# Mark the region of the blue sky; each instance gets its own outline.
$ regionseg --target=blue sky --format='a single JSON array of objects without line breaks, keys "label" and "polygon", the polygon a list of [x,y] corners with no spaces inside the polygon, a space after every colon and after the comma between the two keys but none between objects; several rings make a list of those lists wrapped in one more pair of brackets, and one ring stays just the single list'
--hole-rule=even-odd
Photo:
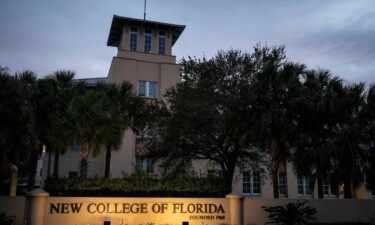
[{"label": "blue sky", "polygon": [[[174,46],[173,53],[178,59],[189,56],[211,57],[219,50],[226,50],[232,48],[250,52],[256,43],[267,43],[271,45],[285,45],[289,59],[307,64],[309,68],[324,68],[350,82],[358,82],[375,83],[375,0],[231,0],[147,0],[147,19],[186,25],[186,29]],[[0,65],[9,67],[14,72],[29,68],[42,76],[59,69],[70,69],[76,71],[78,77],[92,77],[107,76],[108,71],[112,58],[117,52],[115,48],[106,46],[109,31],[113,14],[137,18],[143,18],[143,0],[0,0]]]}]

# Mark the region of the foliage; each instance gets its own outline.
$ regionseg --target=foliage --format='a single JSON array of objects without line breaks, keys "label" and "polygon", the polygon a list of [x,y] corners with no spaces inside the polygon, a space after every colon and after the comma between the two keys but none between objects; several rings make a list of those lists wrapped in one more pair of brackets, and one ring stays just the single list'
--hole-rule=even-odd
[{"label": "foliage", "polygon": [[235,167],[242,164],[250,168],[250,164],[260,162],[259,153],[245,138],[253,121],[251,115],[252,108],[248,106],[255,100],[251,87],[249,85],[256,67],[252,55],[236,50],[221,51],[214,58],[199,60],[190,58],[181,60],[181,76],[183,81],[168,91],[165,97],[166,103],[156,106],[154,123],[149,126],[153,137],[153,143],[150,148],[152,157],[163,158],[163,166],[168,170],[183,172],[188,169],[192,161],[198,159],[204,159],[213,162],[220,168],[223,175],[227,191],[231,191],[233,176]]},{"label": "foliage", "polygon": [[97,126],[102,140],[101,141],[106,149],[106,159],[104,176],[108,179],[110,172],[111,151],[116,151],[120,148],[125,130],[129,128],[135,129],[136,126],[140,125],[140,121],[145,117],[144,112],[145,107],[144,100],[140,97],[136,96],[133,91],[133,87],[129,82],[125,81],[119,84],[111,83],[99,83],[96,89],[97,98],[101,105],[101,111],[103,119],[102,126]]},{"label": "foliage", "polygon": [[340,222],[326,223],[322,223],[316,222],[318,223],[312,223],[310,224],[317,225],[371,225],[374,223],[358,222]]},{"label": "foliage", "polygon": [[263,210],[268,213],[267,217],[270,221],[265,224],[291,225],[299,225],[308,224],[315,219],[314,215],[315,215],[317,211],[314,207],[307,205],[309,201],[300,201],[300,200],[293,203],[288,203],[283,206],[274,206],[270,207],[262,206]]},{"label": "foliage", "polygon": [[36,159],[29,156],[34,154],[37,148],[38,139],[35,130],[35,102],[34,94],[36,90],[36,74],[31,71],[24,71],[12,75],[6,70],[2,69],[0,73],[0,147],[1,151],[0,160],[1,175],[10,173],[12,188],[9,190],[12,195],[16,193],[17,180],[18,174],[25,175],[29,173],[35,173],[35,168],[32,167],[28,168],[28,165],[35,165],[35,163],[30,162],[29,159]]},{"label": "foliage", "polygon": [[264,152],[268,153],[271,159],[269,166],[272,177],[272,181],[274,193],[274,197],[278,198],[279,193],[278,188],[278,173],[281,167],[285,167],[287,161],[291,154],[290,149],[295,146],[297,129],[298,110],[303,100],[301,83],[300,78],[305,72],[305,65],[291,62],[286,59],[285,51],[283,46],[270,48],[267,46],[256,46],[254,50],[253,56],[256,69],[250,84],[250,94],[254,95],[255,100],[248,105],[254,110],[248,112],[253,119],[253,123],[249,125],[248,137],[252,143]]},{"label": "foliage", "polygon": [[61,178],[57,179],[51,178],[47,179],[44,189],[52,195],[73,196],[148,196],[153,197],[158,196],[171,197],[169,196],[180,197],[213,197],[224,196],[223,185],[222,179],[215,177],[200,177],[189,175],[173,178],[162,178],[158,179],[149,175],[142,173],[137,173],[130,175],[126,175],[122,178],[111,179],[99,178],[99,177],[84,179],[86,180],[79,179]]},{"label": "foliage", "polygon": [[14,223],[15,216],[8,216],[4,213],[0,213],[0,224],[3,225],[13,225]]},{"label": "foliage", "polygon": [[[65,114],[74,95],[74,88],[73,79],[75,75],[74,71],[64,70],[59,70],[38,81],[38,91],[37,98],[38,102],[37,113],[38,131],[41,143],[45,145],[50,156],[53,151],[55,155],[53,174],[54,178],[59,176],[58,170],[59,166],[59,155],[65,153],[72,141],[72,137],[62,129],[56,129],[58,120],[56,117],[57,114]],[[49,175],[50,168],[48,168],[48,177]]]}]

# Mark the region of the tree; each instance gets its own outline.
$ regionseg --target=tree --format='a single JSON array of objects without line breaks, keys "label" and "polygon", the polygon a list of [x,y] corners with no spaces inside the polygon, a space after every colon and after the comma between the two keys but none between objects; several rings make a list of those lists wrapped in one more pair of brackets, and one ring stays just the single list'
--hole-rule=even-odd
[{"label": "tree", "polygon": [[333,167],[332,160],[334,154],[337,150],[331,141],[333,137],[333,129],[338,123],[337,119],[341,111],[341,107],[340,100],[342,99],[344,91],[342,81],[337,77],[333,77],[327,70],[309,70],[304,74],[303,91],[303,99],[302,106],[298,108],[298,143],[294,152],[293,163],[297,174],[301,174],[310,176],[310,188],[313,194],[316,180],[318,181],[318,197],[323,199],[323,180],[333,180]]},{"label": "tree", "polygon": [[[73,136],[64,129],[57,129],[59,121],[59,119],[56,119],[56,115],[62,115],[66,114],[74,95],[74,88],[73,79],[75,75],[74,71],[64,70],[59,70],[48,76],[44,79],[46,85],[46,90],[41,90],[40,99],[41,99],[40,110],[40,124],[44,124],[44,130],[41,130],[41,139],[43,139],[48,151],[56,153],[55,155],[53,175],[56,179],[59,175],[58,171],[59,165],[59,155],[65,153],[68,147],[73,141]],[[43,80],[41,80],[41,85]]]},{"label": "tree", "polygon": [[96,87],[98,98],[102,105],[102,114],[104,121],[103,126],[97,127],[103,142],[106,149],[106,154],[105,171],[104,175],[107,179],[110,174],[110,168],[111,152],[114,150],[118,150],[122,142],[124,131],[129,128],[135,128],[139,118],[143,118],[142,114],[144,107],[144,100],[134,94],[132,85],[128,82],[124,82],[118,85],[114,83],[101,83]]},{"label": "tree", "polygon": [[354,194],[353,190],[364,180],[364,174],[368,166],[368,162],[367,160],[369,151],[368,150],[369,146],[365,145],[370,143],[375,139],[368,139],[367,127],[371,123],[365,112],[366,106],[366,89],[363,83],[353,84],[345,86],[345,92],[342,101],[341,116],[333,131],[334,132],[333,143],[335,145],[337,150],[334,156],[336,167],[335,169],[339,180],[344,184],[344,198],[353,198]]},{"label": "tree", "polygon": [[228,193],[231,191],[235,169],[239,165],[245,161],[255,163],[258,156],[256,149],[245,139],[248,130],[249,124],[253,123],[251,115],[251,105],[254,100],[250,83],[255,69],[252,55],[235,50],[231,50],[227,52],[219,52],[214,58],[201,60],[189,58],[181,60],[181,76],[183,81],[169,90],[165,96],[165,103],[157,105],[154,113],[155,119],[154,123],[150,125],[151,132],[154,137],[150,155],[159,158],[163,158],[163,167],[172,170],[184,171],[190,164],[192,160],[201,159],[213,161],[220,167],[224,180],[224,185]]},{"label": "tree", "polygon": [[88,158],[91,150],[94,155],[99,153],[103,145],[99,130],[102,125],[106,122],[103,117],[103,109],[101,103],[98,99],[94,90],[86,88],[82,82],[76,86],[73,98],[66,111],[57,113],[54,116],[56,129],[61,130],[66,136],[71,138],[71,144],[73,140],[79,141],[81,158],[79,166],[80,177],[84,179],[87,178],[88,164]]},{"label": "tree", "polygon": [[11,76],[6,70],[2,70],[0,74],[0,97],[2,100],[0,104],[0,131],[1,137],[0,144],[2,162],[1,163],[11,170],[11,182],[10,195],[15,197],[17,185],[18,174],[27,164],[30,155],[34,152],[37,147],[37,139],[34,131],[35,127],[33,97],[36,81],[36,74],[30,71],[24,71]]},{"label": "tree", "polygon": [[290,154],[290,150],[295,143],[295,139],[297,127],[296,121],[297,117],[296,110],[300,105],[302,101],[300,79],[304,72],[305,68],[303,64],[292,63],[285,60],[285,52],[283,46],[270,48],[266,46],[264,47],[257,46],[254,50],[253,59],[255,66],[254,76],[251,82],[253,93],[256,98],[253,105],[251,105],[254,109],[254,118],[255,123],[250,124],[249,130],[250,136],[257,147],[270,154],[271,162],[270,168],[272,179],[274,197],[278,198],[279,194],[278,181],[278,173],[281,166],[285,167]]},{"label": "tree", "polygon": [[365,161],[365,165],[366,165],[364,173],[365,173],[365,180],[367,184],[367,188],[371,190],[375,190],[375,142],[374,144],[375,136],[375,84],[370,84],[367,90],[366,101],[363,111],[363,117],[366,118],[365,127],[364,126],[366,136],[365,137],[365,141],[364,143],[366,147],[365,149],[367,158]]}]

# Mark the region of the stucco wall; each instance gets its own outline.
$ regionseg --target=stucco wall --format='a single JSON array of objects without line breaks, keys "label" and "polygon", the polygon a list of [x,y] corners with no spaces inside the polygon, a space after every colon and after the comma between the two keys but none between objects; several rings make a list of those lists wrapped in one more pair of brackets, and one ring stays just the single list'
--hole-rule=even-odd
[{"label": "stucco wall", "polygon": [[22,225],[24,221],[24,210],[26,202],[26,197],[22,196],[11,197],[7,196],[0,196],[0,213],[6,213],[7,216],[13,216],[17,217],[15,219],[16,225]]},{"label": "stucco wall", "polygon": [[[243,211],[240,204],[231,205],[230,198],[117,198],[63,197],[47,197],[44,207],[44,225],[55,224],[53,225],[80,224],[103,224],[103,221],[111,221],[111,224],[141,224],[145,225],[160,224],[182,224],[183,221],[188,221],[190,225],[198,225],[203,224],[218,225],[229,224],[233,223],[235,215],[239,211],[243,214],[243,218],[236,221],[243,221],[243,225],[260,225],[267,222],[267,214],[263,211],[262,206],[270,206],[283,205],[288,203],[297,201],[297,199],[263,199],[245,198],[243,201]],[[317,222],[366,222],[375,223],[375,200],[310,200],[310,204],[317,208]],[[12,215],[16,216],[16,224],[20,225],[24,224],[26,200],[23,196],[14,197],[0,196],[0,212],[4,212],[8,215]],[[222,212],[200,212],[196,210],[192,213],[184,212],[189,204],[198,205],[213,204],[217,207],[221,204]],[[123,204],[134,204],[143,205],[147,212],[122,212],[124,208]],[[212,218],[202,219],[195,216],[213,216]],[[166,205],[165,209],[161,210],[158,206],[164,205]],[[72,210],[79,205],[80,211]],[[97,212],[101,207],[104,212]],[[178,204],[175,211],[174,204]],[[41,209],[36,212],[43,212]],[[103,205],[96,208],[99,204]]]}]

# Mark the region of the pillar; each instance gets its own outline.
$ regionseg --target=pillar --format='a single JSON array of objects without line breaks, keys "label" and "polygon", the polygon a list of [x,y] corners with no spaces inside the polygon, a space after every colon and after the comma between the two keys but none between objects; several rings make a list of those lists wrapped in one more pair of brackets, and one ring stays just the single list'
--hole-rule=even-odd
[{"label": "pillar", "polygon": [[228,199],[229,203],[230,221],[230,225],[243,225],[243,217],[244,219],[243,210],[243,196],[239,195],[230,194],[225,197]]},{"label": "pillar", "polygon": [[25,215],[26,213],[25,218],[27,221],[27,225],[44,225],[44,217],[45,209],[49,193],[48,193],[41,189],[35,189],[30,192],[27,193],[27,205]]}]

